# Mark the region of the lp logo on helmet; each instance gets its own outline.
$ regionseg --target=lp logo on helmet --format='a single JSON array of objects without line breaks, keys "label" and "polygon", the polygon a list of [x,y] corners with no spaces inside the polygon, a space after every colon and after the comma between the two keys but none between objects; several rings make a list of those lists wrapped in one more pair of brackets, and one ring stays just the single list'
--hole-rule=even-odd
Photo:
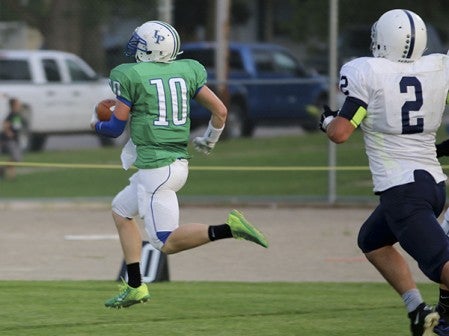
[{"label": "lp logo on helmet", "polygon": [[165,39],[165,37],[161,35],[159,35],[159,30],[155,30],[154,32],[154,36],[152,37],[154,37],[156,41],[155,43],[158,44],[162,41],[166,40]]}]

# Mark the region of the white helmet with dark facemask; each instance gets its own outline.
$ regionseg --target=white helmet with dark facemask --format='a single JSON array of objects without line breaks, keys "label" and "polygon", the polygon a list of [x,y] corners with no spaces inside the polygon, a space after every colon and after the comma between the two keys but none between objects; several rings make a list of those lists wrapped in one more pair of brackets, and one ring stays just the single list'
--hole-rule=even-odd
[{"label": "white helmet with dark facemask", "polygon": [[173,61],[180,53],[180,39],[176,30],[170,25],[164,22],[158,21],[149,21],[137,27],[129,41],[125,52],[127,56],[134,56],[137,62],[156,62],[167,63]]},{"label": "white helmet with dark facemask", "polygon": [[422,19],[416,14],[408,10],[398,9],[394,9],[383,14],[378,21],[373,24],[371,36],[372,42],[371,48],[374,57],[379,57],[388,59],[395,62],[412,62],[420,58],[423,54],[426,48],[427,42],[427,33],[426,26]]}]

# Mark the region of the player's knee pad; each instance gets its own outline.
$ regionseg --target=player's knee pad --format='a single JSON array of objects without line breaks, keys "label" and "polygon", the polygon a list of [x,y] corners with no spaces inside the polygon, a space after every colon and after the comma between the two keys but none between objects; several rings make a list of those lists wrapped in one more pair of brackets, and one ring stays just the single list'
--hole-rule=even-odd
[{"label": "player's knee pad", "polygon": [[385,244],[381,244],[376,240],[369,239],[370,236],[366,230],[360,230],[358,236],[357,244],[363,253],[368,253],[384,246],[385,246]]},{"label": "player's knee pad", "polygon": [[437,283],[441,283],[441,276],[442,270],[444,266],[449,260],[449,251],[446,249],[441,249],[438,253],[431,258],[427,259],[430,260],[425,264],[419,264],[419,267],[426,276],[431,280]]},{"label": "player's knee pad", "polygon": [[153,247],[160,251],[161,251],[172,231],[167,231],[155,232],[155,233],[147,231],[149,237],[149,241]]},{"label": "player's knee pad", "polygon": [[113,200],[111,204],[112,211],[117,214],[123,217],[131,218],[135,216],[137,213],[137,203],[133,202],[131,198],[126,197],[124,193],[119,193]]},{"label": "player's knee pad", "polygon": [[137,181],[137,173],[132,175],[130,179],[130,184],[120,191],[114,198],[111,205],[113,211],[123,217],[133,217],[137,215],[138,210],[136,189]]},{"label": "player's knee pad", "polygon": [[380,221],[376,222],[372,222],[371,217],[362,226],[359,232],[357,242],[359,247],[364,253],[368,253],[375,250],[385,246],[390,246],[394,245],[397,241],[396,237],[392,233],[384,222]]},{"label": "player's knee pad", "polygon": [[441,282],[441,273],[445,263],[449,261],[449,245],[447,237],[436,219],[426,216],[418,217],[418,220],[409,220],[407,229],[402,231],[399,235],[399,241],[403,249],[417,261],[419,267],[428,278],[437,283]]}]

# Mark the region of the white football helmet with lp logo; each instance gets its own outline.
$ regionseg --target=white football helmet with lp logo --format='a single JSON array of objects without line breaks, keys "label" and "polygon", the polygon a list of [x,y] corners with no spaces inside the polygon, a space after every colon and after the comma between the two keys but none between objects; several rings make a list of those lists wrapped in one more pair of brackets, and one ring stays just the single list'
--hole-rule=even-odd
[{"label": "white football helmet with lp logo", "polygon": [[125,54],[128,56],[134,56],[137,62],[158,62],[167,63],[173,61],[180,53],[180,39],[178,33],[172,26],[167,23],[159,21],[149,21],[136,28],[127,45]]},{"label": "white football helmet with lp logo", "polygon": [[412,62],[420,58],[423,54],[427,45],[427,32],[426,25],[420,17],[412,11],[400,9],[395,9],[387,12],[380,17],[378,21],[373,24],[371,37],[372,41],[371,49],[374,57],[379,57],[388,59],[395,62]]}]

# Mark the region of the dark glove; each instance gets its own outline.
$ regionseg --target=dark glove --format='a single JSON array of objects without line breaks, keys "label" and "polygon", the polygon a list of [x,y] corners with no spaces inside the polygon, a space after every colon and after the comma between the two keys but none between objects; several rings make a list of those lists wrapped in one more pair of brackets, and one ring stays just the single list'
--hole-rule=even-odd
[{"label": "dark glove", "polygon": [[437,158],[444,156],[449,156],[449,139],[448,139],[439,144],[436,144],[436,148]]},{"label": "dark glove", "polygon": [[332,111],[329,106],[325,105],[323,106],[325,111],[321,114],[320,123],[319,125],[321,130],[326,133],[327,127],[332,120],[338,115],[339,110],[335,111]]}]

